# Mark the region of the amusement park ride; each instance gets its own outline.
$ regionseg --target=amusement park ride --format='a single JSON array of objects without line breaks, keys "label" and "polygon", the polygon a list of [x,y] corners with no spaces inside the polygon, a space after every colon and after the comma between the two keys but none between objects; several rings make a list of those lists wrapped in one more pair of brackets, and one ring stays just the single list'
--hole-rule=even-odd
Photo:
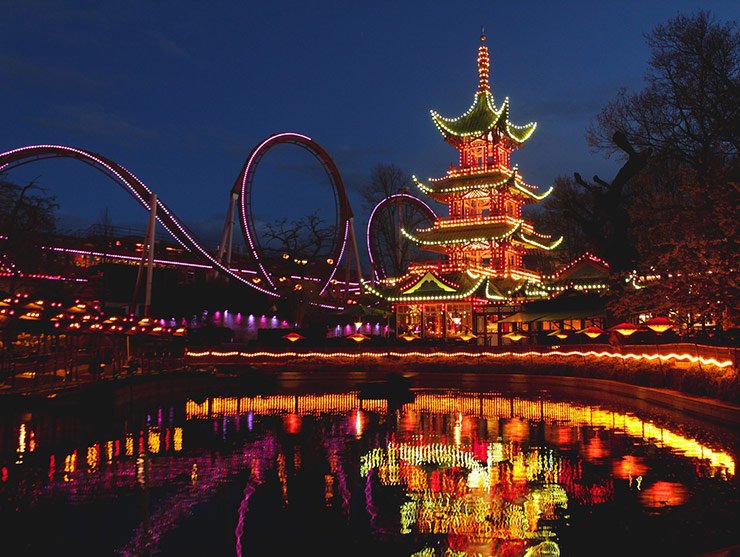
[{"label": "amusement park ride", "polygon": [[[340,307],[353,292],[357,292],[361,276],[358,248],[353,226],[353,215],[341,176],[335,164],[326,151],[309,136],[287,132],[271,135],[254,148],[248,157],[230,193],[227,214],[219,248],[215,253],[209,251],[155,193],[125,167],[99,154],[82,149],[59,145],[36,145],[16,149],[0,154],[0,171],[5,172],[32,162],[54,158],[68,158],[87,164],[110,178],[134,198],[149,214],[149,223],[144,241],[137,283],[138,288],[146,268],[146,291],[145,314],[150,306],[152,271],[155,265],[185,265],[185,262],[157,259],[154,255],[154,232],[156,221],[188,252],[201,261],[199,267],[207,267],[214,273],[234,280],[273,298],[283,297],[291,290],[312,290],[331,307]],[[254,174],[260,160],[273,147],[281,144],[297,145],[312,154],[322,166],[332,185],[335,202],[336,231],[331,251],[319,261],[306,261],[299,275],[290,275],[286,265],[268,259],[260,242],[252,211],[252,201]],[[249,268],[233,268],[232,263],[234,224],[237,205],[244,239],[252,264]],[[49,246],[48,249],[83,255],[85,251]],[[346,269],[344,280],[339,280],[338,271],[343,261]],[[116,254],[106,253],[107,258],[115,259]],[[123,261],[131,256],[121,255]]]},{"label": "amusement park ride", "polygon": [[[540,193],[522,180],[517,167],[511,165],[510,155],[532,135],[536,123],[518,127],[509,121],[509,98],[497,108],[489,84],[489,54],[482,34],[477,61],[479,84],[472,107],[458,118],[446,118],[432,111],[432,119],[446,141],[459,152],[458,166],[451,165],[445,176],[424,183],[414,179],[421,192],[448,208],[449,216],[441,217],[422,200],[404,191],[385,197],[369,215],[366,238],[370,267],[369,279],[363,278],[353,215],[340,172],[324,148],[308,136],[292,132],[277,133],[266,138],[251,151],[231,189],[221,241],[216,251],[208,250],[154,192],[125,167],[95,152],[61,145],[31,145],[0,154],[0,173],[43,159],[69,158],[93,167],[124,189],[149,213],[149,227],[139,255],[104,253],[105,258],[139,261],[138,290],[146,272],[145,316],[149,311],[153,267],[189,265],[242,284],[275,300],[299,294],[309,303],[330,309],[343,309],[361,296],[392,308],[396,315],[396,334],[411,338],[472,338],[491,329],[493,323],[520,310],[524,302],[554,297],[563,290],[575,288],[582,292],[604,289],[605,262],[586,255],[549,278],[527,267],[523,256],[527,250],[551,250],[561,242],[538,232],[522,215],[522,205],[540,201],[551,192]],[[335,204],[333,240],[329,253],[297,265],[291,253],[268,256],[253,215],[254,175],[261,160],[275,145],[295,145],[307,151],[320,163],[332,186]],[[388,254],[388,245],[377,238],[395,220],[395,246],[404,242],[438,254],[433,262],[402,264],[400,254]],[[154,235],[157,221],[188,253],[189,262],[154,257]],[[248,259],[235,267],[232,261],[234,229],[237,209]],[[47,245],[43,249],[95,257],[98,253]]]}]

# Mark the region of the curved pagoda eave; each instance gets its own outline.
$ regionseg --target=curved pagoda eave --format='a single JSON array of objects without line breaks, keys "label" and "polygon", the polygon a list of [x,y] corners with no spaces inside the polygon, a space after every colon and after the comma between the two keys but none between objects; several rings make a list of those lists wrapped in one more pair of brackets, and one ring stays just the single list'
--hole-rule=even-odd
[{"label": "curved pagoda eave", "polygon": [[528,202],[541,201],[553,191],[553,186],[541,194],[536,193],[532,187],[519,179],[518,173],[515,171],[510,175],[500,172],[462,177],[449,176],[434,180],[430,179],[428,183],[421,182],[415,175],[411,177],[419,190],[438,201],[443,201],[450,194],[461,192],[467,192],[473,189],[483,189],[508,187],[512,195],[521,195]]},{"label": "curved pagoda eave", "polygon": [[536,128],[536,122],[531,122],[523,126],[514,125],[509,120],[509,98],[505,99],[500,108],[496,109],[491,91],[477,92],[473,105],[462,115],[455,118],[446,118],[434,110],[430,111],[433,121],[447,141],[454,138],[477,137],[485,136],[491,132],[497,131],[517,144],[523,144],[532,134]]}]

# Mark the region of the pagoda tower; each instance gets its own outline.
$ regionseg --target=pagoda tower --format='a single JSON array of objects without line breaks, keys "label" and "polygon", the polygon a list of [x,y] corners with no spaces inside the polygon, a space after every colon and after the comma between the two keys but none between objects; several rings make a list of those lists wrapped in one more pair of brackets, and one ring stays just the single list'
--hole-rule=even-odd
[{"label": "pagoda tower", "polygon": [[457,165],[451,165],[444,176],[423,182],[413,177],[419,190],[447,208],[447,216],[440,217],[430,227],[413,231],[401,230],[403,235],[423,249],[440,254],[437,264],[413,264],[405,276],[365,285],[366,290],[394,304],[397,317],[397,331],[402,334],[436,338],[473,337],[486,330],[490,321],[517,310],[517,304],[547,296],[539,274],[525,266],[523,257],[527,249],[554,249],[562,241],[536,231],[533,225],[522,217],[522,206],[543,200],[552,189],[542,193],[524,181],[516,166],[511,166],[511,153],[522,146],[535,130],[536,122],[518,126],[509,121],[509,101],[507,97],[497,108],[489,83],[490,59],[485,35],[481,35],[477,58],[478,86],[472,106],[462,116],[447,118],[431,110],[431,118],[447,142],[458,151]]}]

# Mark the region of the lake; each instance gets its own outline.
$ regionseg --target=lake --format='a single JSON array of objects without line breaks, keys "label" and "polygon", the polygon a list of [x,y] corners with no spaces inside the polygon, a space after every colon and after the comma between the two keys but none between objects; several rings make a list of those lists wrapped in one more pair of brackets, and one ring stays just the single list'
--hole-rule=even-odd
[{"label": "lake", "polygon": [[288,372],[255,380],[162,377],[83,395],[5,405],[0,412],[0,540],[17,555],[146,555],[183,556],[380,555],[384,557],[692,555],[739,543],[737,461],[739,432],[628,398],[542,386],[464,375],[413,376],[406,399],[363,373],[348,371],[319,381],[310,373]]}]

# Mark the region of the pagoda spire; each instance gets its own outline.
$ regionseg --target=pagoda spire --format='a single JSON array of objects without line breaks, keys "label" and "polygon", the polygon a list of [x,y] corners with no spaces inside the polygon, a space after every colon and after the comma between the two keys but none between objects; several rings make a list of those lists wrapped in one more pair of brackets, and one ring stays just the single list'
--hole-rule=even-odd
[{"label": "pagoda spire", "polygon": [[479,84],[478,93],[483,94],[490,91],[489,80],[489,67],[490,65],[488,48],[485,42],[486,38],[483,27],[481,30],[481,35],[480,39],[481,43],[478,50],[478,56],[477,60],[479,79]]}]

